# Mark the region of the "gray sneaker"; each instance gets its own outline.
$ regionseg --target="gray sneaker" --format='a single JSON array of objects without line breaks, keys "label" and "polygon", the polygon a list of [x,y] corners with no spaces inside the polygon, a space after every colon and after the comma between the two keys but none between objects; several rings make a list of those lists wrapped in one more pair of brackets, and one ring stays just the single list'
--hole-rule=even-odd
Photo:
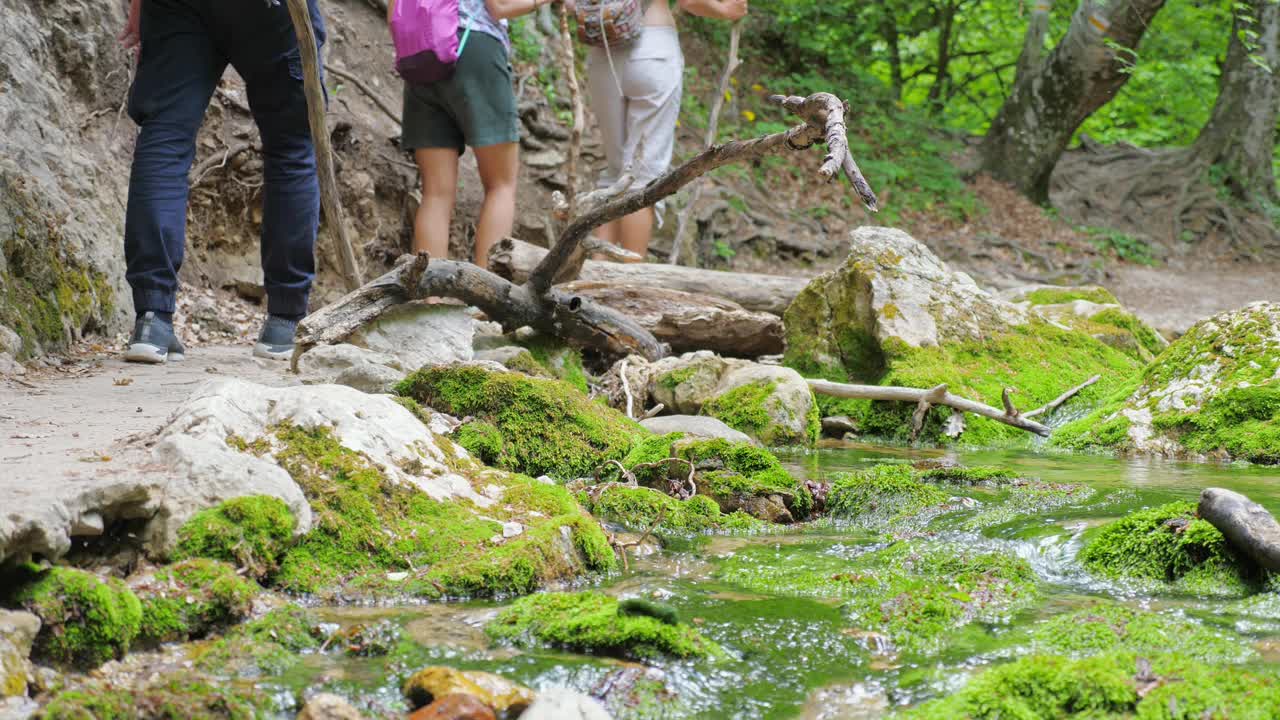
[{"label": "gray sneaker", "polygon": [[258,340],[252,354],[257,357],[275,360],[291,360],[294,348],[294,339],[298,321],[274,315],[269,315],[264,324]]},{"label": "gray sneaker", "polygon": [[155,364],[160,364],[169,361],[182,361],[185,356],[185,349],[176,337],[172,324],[158,316],[153,311],[148,311],[136,320],[135,327],[124,356],[125,361]]}]

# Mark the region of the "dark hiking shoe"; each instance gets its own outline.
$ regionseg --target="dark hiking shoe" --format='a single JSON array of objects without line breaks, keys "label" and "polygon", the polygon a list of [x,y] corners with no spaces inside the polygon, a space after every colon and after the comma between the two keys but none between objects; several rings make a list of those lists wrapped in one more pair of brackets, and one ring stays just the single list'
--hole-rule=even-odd
[{"label": "dark hiking shoe", "polygon": [[125,361],[155,364],[160,364],[169,361],[182,361],[185,356],[185,349],[176,337],[171,322],[160,317],[150,310],[136,319],[135,327],[124,356]]},{"label": "dark hiking shoe", "polygon": [[294,339],[298,321],[270,314],[264,324],[258,340],[252,354],[257,357],[276,360],[291,360],[294,348]]}]

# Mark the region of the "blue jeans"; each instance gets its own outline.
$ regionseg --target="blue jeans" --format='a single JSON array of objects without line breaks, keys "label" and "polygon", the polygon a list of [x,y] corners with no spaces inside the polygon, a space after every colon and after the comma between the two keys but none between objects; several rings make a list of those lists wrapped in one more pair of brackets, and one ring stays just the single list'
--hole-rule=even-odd
[{"label": "blue jeans", "polygon": [[[174,312],[178,273],[184,257],[189,172],[194,158],[196,137],[213,92],[227,65],[231,64],[245,81],[250,109],[260,132],[264,163],[263,223],[260,250],[270,314],[303,316],[314,274],[314,247],[319,219],[319,191],[315,157],[308,122],[297,39],[285,3],[271,6],[263,0],[144,0],[141,13],[141,57],[129,99],[129,114],[140,127],[131,174],[125,227],[126,277],[131,286],[136,311]],[[308,0],[319,40],[323,43],[324,29],[316,0]]]}]

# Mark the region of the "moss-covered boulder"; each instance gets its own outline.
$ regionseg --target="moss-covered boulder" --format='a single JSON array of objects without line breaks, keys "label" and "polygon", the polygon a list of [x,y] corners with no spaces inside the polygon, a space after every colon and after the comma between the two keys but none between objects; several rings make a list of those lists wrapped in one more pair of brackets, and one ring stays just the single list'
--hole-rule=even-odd
[{"label": "moss-covered boulder", "polygon": [[723,652],[718,645],[702,636],[697,629],[689,625],[673,624],[651,616],[626,613],[617,599],[595,592],[543,593],[522,598],[502,612],[484,628],[493,639],[521,645],[544,645],[579,651],[640,660],[655,660],[667,657],[685,658],[717,656]]},{"label": "moss-covered boulder", "polygon": [[1093,532],[1079,555],[1080,562],[1091,572],[1106,578],[1133,580],[1180,591],[1204,595],[1242,595],[1256,588],[1261,580],[1260,571],[1231,548],[1221,533],[1209,523],[1196,517],[1196,506],[1194,502],[1181,501],[1133,512]]},{"label": "moss-covered boulder", "polygon": [[701,533],[723,531],[752,531],[763,527],[762,522],[744,512],[723,513],[715,501],[704,495],[696,495],[686,500],[680,500],[659,490],[647,487],[630,487],[623,485],[613,485],[602,490],[590,506],[590,511],[596,516],[608,522],[616,523],[636,532],[651,530],[660,535],[688,536]]},{"label": "moss-covered boulder", "polygon": [[122,581],[71,568],[60,567],[41,569],[30,566],[20,570],[18,580],[5,599],[7,605],[31,612],[41,619],[41,627],[32,649],[32,656],[36,661],[66,667],[89,669],[125,655],[139,634],[143,615],[140,600]]},{"label": "moss-covered boulder", "polygon": [[906,465],[882,465],[852,473],[840,473],[834,476],[827,498],[827,511],[833,517],[867,527],[882,528],[890,525],[901,526],[921,517],[929,510],[940,511],[944,508],[951,496],[934,485],[918,480],[916,471]]},{"label": "moss-covered boulder", "polygon": [[1012,553],[964,544],[915,539],[872,550],[852,553],[852,557],[827,543],[788,547],[786,561],[780,563],[773,547],[755,547],[739,551],[721,563],[718,575],[723,581],[754,591],[845,600],[844,610],[854,631],[880,638],[880,650],[917,655],[933,655],[970,632],[983,633],[982,625],[1006,623],[1014,613],[1029,606],[1038,596],[1035,573],[1025,560]]},{"label": "moss-covered boulder", "polygon": [[1124,308],[1108,290],[1099,286],[1061,287],[1040,285],[1014,289],[1002,292],[1001,297],[1029,306],[1032,312],[1048,320],[1089,334],[1100,341],[1144,363],[1149,362],[1169,345],[1168,341],[1156,330]]},{"label": "moss-covered boulder", "polygon": [[1124,451],[1174,456],[1197,456],[1271,464],[1280,463],[1280,304],[1262,302],[1220,314],[1199,323],[1164,351],[1135,381],[1113,393],[1107,403],[1087,417],[1059,429],[1052,439],[1056,445],[1071,448],[1111,448]]},{"label": "moss-covered boulder", "polygon": [[180,671],[149,680],[141,687],[126,688],[104,680],[94,680],[56,694],[41,711],[40,717],[46,720],[175,720],[181,718],[216,720],[254,720],[272,715],[277,709],[269,694],[250,685],[215,681],[203,674],[190,671]]},{"label": "moss-covered boulder", "polygon": [[287,505],[278,498],[267,496],[247,496],[228,500],[212,508],[198,512],[179,529],[177,546],[173,559],[205,558],[229,562],[245,570],[253,577],[264,580],[278,570],[280,560],[292,541],[296,522]]},{"label": "moss-covered boulder", "polygon": [[442,412],[474,419],[458,430],[457,441],[484,464],[533,476],[546,475],[567,478],[590,476],[608,460],[619,460],[627,453],[636,439],[649,433],[609,406],[588,399],[581,391],[564,382],[535,378],[512,372],[496,372],[477,365],[454,365],[422,368],[397,385],[397,392]]},{"label": "moss-covered boulder", "polygon": [[27,696],[28,684],[32,670],[30,659],[32,648],[41,626],[39,618],[33,614],[21,611],[0,610],[0,698],[15,696]]},{"label": "moss-covered boulder", "polygon": [[1127,653],[1116,653],[1079,660],[1050,655],[1035,655],[980,672],[960,691],[895,715],[902,720],[1001,720],[1013,718],[1141,718],[1176,720],[1182,718],[1264,718],[1280,716],[1280,680],[1273,671],[1200,662],[1182,655],[1166,654],[1143,656]]},{"label": "moss-covered boulder", "polygon": [[[1077,405],[1094,404],[1107,397],[1137,372],[1140,362],[1083,332],[1059,327],[1017,305],[997,298],[978,287],[966,274],[953,272],[922,244],[898,230],[864,227],[854,231],[850,257],[841,268],[816,278],[798,296],[786,312],[787,343],[785,363],[807,377],[821,377],[836,381],[929,388],[945,382],[955,394],[999,407],[1003,387],[1018,388],[1017,403],[1024,408],[1038,407],[1097,373],[1103,378],[1071,401]],[[905,440],[909,436],[914,405],[819,397],[823,416],[845,415],[854,420],[863,435]],[[1028,434],[981,417],[969,417],[961,440],[975,445],[1026,443]],[[928,417],[922,437],[945,441],[949,408],[935,408]]]},{"label": "moss-covered boulder", "polygon": [[216,630],[244,620],[252,610],[253,601],[260,591],[257,583],[239,576],[234,567],[218,561],[192,558],[130,578],[129,586],[141,601],[142,612],[139,641],[153,643],[180,641],[203,637]]},{"label": "moss-covered boulder", "polygon": [[187,654],[197,669],[222,676],[245,677],[282,674],[302,661],[301,654],[320,649],[329,638],[313,611],[294,605],[285,605],[272,610],[260,618],[234,627],[222,637],[189,646]]},{"label": "moss-covered boulder", "polygon": [[621,464],[634,474],[639,484],[667,491],[673,486],[683,488],[689,477],[690,466],[694,469],[693,483],[698,495],[710,497],[725,515],[741,512],[767,522],[788,523],[807,518],[813,510],[814,500],[809,490],[786,470],[770,451],[749,444],[718,439],[704,440],[684,437],[680,432],[661,436],[653,436],[638,442]]},{"label": "moss-covered boulder", "polygon": [[1057,615],[1035,626],[1032,632],[1032,645],[1037,653],[1083,657],[1114,652],[1124,652],[1146,655],[1165,653],[1173,649],[1195,660],[1213,663],[1237,663],[1256,658],[1257,652],[1246,642],[1228,637],[1184,617],[1144,610],[1113,602],[1101,601],[1080,609]]}]

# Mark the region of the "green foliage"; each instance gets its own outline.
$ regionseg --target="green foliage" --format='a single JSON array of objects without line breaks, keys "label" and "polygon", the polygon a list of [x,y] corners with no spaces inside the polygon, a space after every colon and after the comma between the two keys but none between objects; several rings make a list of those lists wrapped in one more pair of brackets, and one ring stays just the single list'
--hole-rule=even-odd
[{"label": "green foliage", "polygon": [[201,637],[214,630],[242,620],[250,613],[253,601],[261,589],[254,582],[240,577],[233,566],[220,562],[206,559],[190,559],[155,571],[150,581],[136,588],[141,600],[142,611],[140,640],[154,643],[186,640]]},{"label": "green foliage", "polygon": [[1143,580],[1166,584],[1187,592],[1208,595],[1241,595],[1255,587],[1259,578],[1253,567],[1234,552],[1219,531],[1207,522],[1196,517],[1196,503],[1180,501],[1157,507],[1134,512],[1098,530],[1079,554],[1080,561],[1090,571],[1105,577]]},{"label": "green foliage", "polygon": [[261,618],[235,627],[222,638],[194,647],[191,656],[197,669],[222,675],[279,674],[301,662],[300,653],[317,650],[327,639],[316,616],[310,610],[294,605],[287,605],[272,610]]},{"label": "green foliage", "polygon": [[470,416],[488,426],[459,435],[487,464],[533,476],[546,474],[563,478],[588,477],[609,460],[622,460],[635,441],[649,434],[637,424],[606,405],[590,400],[574,386],[563,382],[529,377],[515,372],[491,372],[477,366],[431,366],[413,373],[397,386],[397,393],[458,417]]},{"label": "green foliage", "polygon": [[484,628],[493,639],[523,645],[541,644],[573,650],[640,660],[653,660],[668,656],[692,658],[720,656],[723,652],[714,642],[705,639],[694,627],[670,623],[671,617],[656,618],[649,614],[623,612],[618,600],[600,593],[582,592],[578,593],[542,593],[522,598],[502,612]]},{"label": "green foliage", "polygon": [[702,495],[697,495],[687,500],[679,500],[661,491],[646,487],[629,487],[620,485],[604,489],[590,510],[593,514],[605,520],[618,523],[634,531],[652,530],[659,535],[684,535],[721,530],[752,530],[762,526],[762,522],[739,511],[725,515],[714,500]]},{"label": "green foliage", "polygon": [[137,596],[118,579],[101,577],[84,571],[62,567],[40,569],[30,566],[19,570],[20,578],[6,599],[6,604],[26,610],[40,617],[41,627],[32,649],[32,658],[40,662],[85,669],[94,668],[109,660],[123,657],[139,634],[143,616],[142,607]]},{"label": "green foliage", "polygon": [[834,517],[850,520],[864,526],[879,527],[900,523],[920,514],[924,510],[941,506],[948,500],[948,494],[931,485],[921,482],[909,465],[880,465],[869,469],[850,474],[842,473],[834,476],[827,500],[827,511]]},{"label": "green foliage", "polygon": [[1227,638],[1197,623],[1170,615],[1153,612],[1111,602],[1098,602],[1084,608],[1055,616],[1035,627],[1032,632],[1033,644],[1036,652],[1084,657],[1111,652],[1127,652],[1148,655],[1166,652],[1173,647],[1195,660],[1213,663],[1242,662],[1256,657],[1256,652],[1245,643]]},{"label": "green foliage", "polygon": [[280,559],[291,542],[296,522],[284,500],[269,496],[246,496],[225,501],[214,507],[198,512],[180,528],[174,559],[203,558],[226,561],[245,569],[255,578],[266,579],[278,569]]},{"label": "green foliage", "polygon": [[46,720],[251,720],[268,716],[275,706],[267,694],[250,685],[230,685],[215,682],[195,672],[182,671],[161,676],[135,688],[126,689],[105,680],[96,680],[74,690],[65,691],[55,695],[41,711],[40,717]]},{"label": "green foliage", "polygon": [[1087,227],[1082,229],[1096,248],[1110,254],[1114,254],[1119,259],[1143,265],[1152,266],[1157,263],[1151,246],[1147,240],[1122,232],[1105,228]]}]

